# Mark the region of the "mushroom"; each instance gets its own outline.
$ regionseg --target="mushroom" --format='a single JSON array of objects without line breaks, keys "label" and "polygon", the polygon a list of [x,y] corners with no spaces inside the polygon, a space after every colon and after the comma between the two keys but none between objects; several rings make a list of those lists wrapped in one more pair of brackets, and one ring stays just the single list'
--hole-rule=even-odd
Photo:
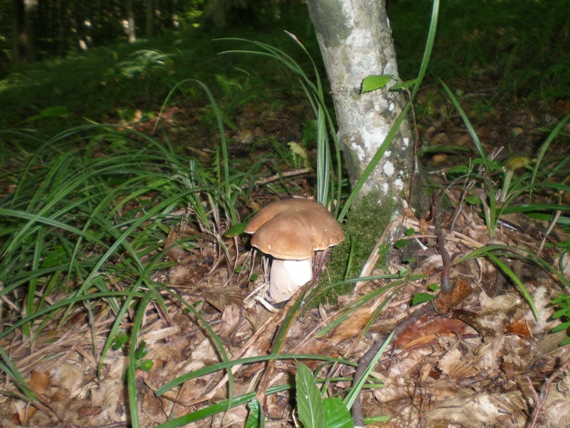
[{"label": "mushroom", "polygon": [[340,243],[344,238],[344,233],[339,223],[324,206],[314,201],[303,199],[284,199],[270,204],[261,209],[250,221],[245,228],[245,233],[253,234],[251,245],[264,253],[273,257],[270,278],[269,294],[272,300],[277,303],[287,300],[301,287],[313,278],[313,258],[316,252],[321,252]]}]

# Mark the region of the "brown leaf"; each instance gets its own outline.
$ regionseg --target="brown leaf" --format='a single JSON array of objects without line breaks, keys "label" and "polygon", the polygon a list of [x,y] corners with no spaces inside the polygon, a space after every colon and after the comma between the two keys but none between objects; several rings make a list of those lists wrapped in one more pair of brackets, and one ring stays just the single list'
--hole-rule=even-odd
[{"label": "brown leaf", "polygon": [[240,307],[234,304],[231,304],[226,306],[223,310],[222,317],[222,325],[220,333],[220,337],[224,338],[228,338],[234,334],[239,325],[241,318],[241,314]]},{"label": "brown leaf", "polygon": [[464,300],[471,292],[471,287],[468,282],[460,278],[453,287],[450,293],[440,293],[438,297],[434,301],[434,305],[438,313],[443,314],[447,313],[452,306],[454,306]]},{"label": "brown leaf", "polygon": [[33,369],[29,383],[29,387],[33,390],[32,391],[40,395],[44,395],[49,385],[50,385],[51,377],[50,375],[39,372]]},{"label": "brown leaf", "polygon": [[35,407],[30,405],[26,403],[21,403],[21,406],[18,407],[18,412],[12,415],[11,420],[14,424],[21,425],[27,425],[37,410]]},{"label": "brown leaf", "polygon": [[241,290],[238,286],[231,286],[229,287],[223,287],[213,288],[204,293],[204,296],[207,302],[213,306],[221,312],[224,312],[225,307],[230,305],[234,305],[238,307],[243,306],[243,302]]},{"label": "brown leaf", "polygon": [[444,374],[457,379],[473,377],[478,373],[477,369],[467,362],[463,361],[463,357],[458,348],[453,348],[442,357],[438,363],[438,367]]},{"label": "brown leaf", "polygon": [[524,338],[529,339],[532,337],[531,327],[524,319],[520,319],[507,326],[507,334],[514,334]]},{"label": "brown leaf", "polygon": [[459,320],[440,317],[429,321],[427,316],[421,318],[413,325],[402,333],[395,342],[395,346],[400,349],[409,348],[418,345],[428,343],[436,337],[441,336],[461,335],[465,333],[468,327],[466,324]]},{"label": "brown leaf", "polygon": [[360,334],[368,322],[372,314],[374,307],[366,306],[359,309],[355,312],[347,319],[335,328],[331,334],[326,337],[327,341],[337,344],[347,339]]},{"label": "brown leaf", "polygon": [[78,409],[78,413],[80,417],[83,417],[92,416],[98,413],[101,409],[97,407],[87,404],[83,406],[82,406]]}]

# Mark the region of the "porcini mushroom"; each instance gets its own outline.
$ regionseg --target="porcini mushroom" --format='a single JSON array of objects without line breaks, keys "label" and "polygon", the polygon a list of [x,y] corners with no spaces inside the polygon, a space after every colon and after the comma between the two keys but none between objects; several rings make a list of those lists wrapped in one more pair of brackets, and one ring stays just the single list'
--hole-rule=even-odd
[{"label": "porcini mushroom", "polygon": [[323,251],[340,243],[344,238],[344,233],[339,223],[323,205],[311,200],[291,198],[271,203],[260,210],[251,220],[245,228],[245,233],[254,234],[250,244],[264,253],[273,257],[270,275],[269,293],[272,300],[277,303],[287,300],[301,287],[313,278],[313,267],[312,263],[315,252]]}]

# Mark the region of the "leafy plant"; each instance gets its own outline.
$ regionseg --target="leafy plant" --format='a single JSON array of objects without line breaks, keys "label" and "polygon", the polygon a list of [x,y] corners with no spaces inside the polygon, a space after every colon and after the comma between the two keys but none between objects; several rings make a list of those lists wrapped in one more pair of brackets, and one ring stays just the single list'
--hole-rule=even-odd
[{"label": "leafy plant", "polygon": [[[552,332],[557,332],[566,330],[568,334],[570,332],[570,295],[559,294],[557,298],[553,299],[552,304],[557,306],[558,310],[553,314],[552,318],[562,320],[561,324],[552,329]],[[570,333],[569,336],[560,343],[560,346],[564,346],[570,344]]]},{"label": "leafy plant", "polygon": [[342,401],[338,398],[331,397],[323,399],[311,372],[304,364],[297,363],[296,387],[297,409],[300,420],[305,428],[349,428],[354,426],[351,416],[347,408]]}]

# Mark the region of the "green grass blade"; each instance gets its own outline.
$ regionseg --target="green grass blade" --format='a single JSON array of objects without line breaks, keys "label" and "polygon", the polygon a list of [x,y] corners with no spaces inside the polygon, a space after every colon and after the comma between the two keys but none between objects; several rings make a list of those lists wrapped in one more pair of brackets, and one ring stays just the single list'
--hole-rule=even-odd
[{"label": "green grass blade", "polygon": [[137,308],[130,337],[130,343],[128,356],[127,379],[127,385],[131,426],[134,428],[139,428],[138,403],[136,381],[136,377],[135,373],[137,368],[136,364],[135,353],[137,349],[139,341],[139,335],[142,327],[142,323],[147,307],[151,300],[155,297],[155,292],[145,293]]},{"label": "green grass blade", "polygon": [[[233,398],[235,399],[230,403],[228,400],[209,406],[205,408],[172,420],[158,426],[155,428],[174,428],[181,427],[196,421],[227,411],[229,403],[233,408],[247,403],[255,397],[256,391]],[[266,395],[272,395],[284,391],[293,389],[291,385],[286,384],[268,388]]]},{"label": "green grass blade", "polygon": [[391,340],[395,332],[392,332],[385,340],[382,346],[374,357],[361,377],[356,385],[354,385],[349,393],[343,401],[347,409],[351,409],[354,402],[356,398],[360,392],[370,373],[387,347]]},{"label": "green grass blade", "polygon": [[330,362],[337,362],[345,365],[356,366],[357,364],[341,358],[336,358],[318,355],[304,354],[279,354],[275,355],[268,355],[252,357],[218,363],[208,366],[202,368],[186,374],[170,381],[156,390],[155,394],[159,396],[179,385],[187,381],[221,370],[226,370],[236,365],[243,365],[261,362],[278,359],[281,360],[314,360]]},{"label": "green grass blade", "polygon": [[4,350],[2,346],[0,346],[0,356],[4,362],[2,364],[0,361],[0,369],[15,380],[17,385],[27,398],[33,401],[37,401],[36,397],[32,390],[27,386],[27,383],[23,377],[19,372],[12,362],[8,355]]},{"label": "green grass blade", "polygon": [[535,165],[534,165],[532,173],[531,184],[530,199],[532,202],[532,187],[536,181],[536,177],[538,173],[540,165],[550,145],[563,128],[566,123],[570,120],[570,113],[563,118],[551,132],[548,137],[542,145],[537,156]]},{"label": "green grass blade", "polygon": [[453,93],[449,88],[444,82],[440,80],[440,81],[455,107],[459,113],[471,137],[474,142],[480,157],[481,157],[485,170],[489,173],[493,171],[490,168],[489,161],[486,154],[483,146],[478,136],[467,115],[463,109],[459,102]]}]

